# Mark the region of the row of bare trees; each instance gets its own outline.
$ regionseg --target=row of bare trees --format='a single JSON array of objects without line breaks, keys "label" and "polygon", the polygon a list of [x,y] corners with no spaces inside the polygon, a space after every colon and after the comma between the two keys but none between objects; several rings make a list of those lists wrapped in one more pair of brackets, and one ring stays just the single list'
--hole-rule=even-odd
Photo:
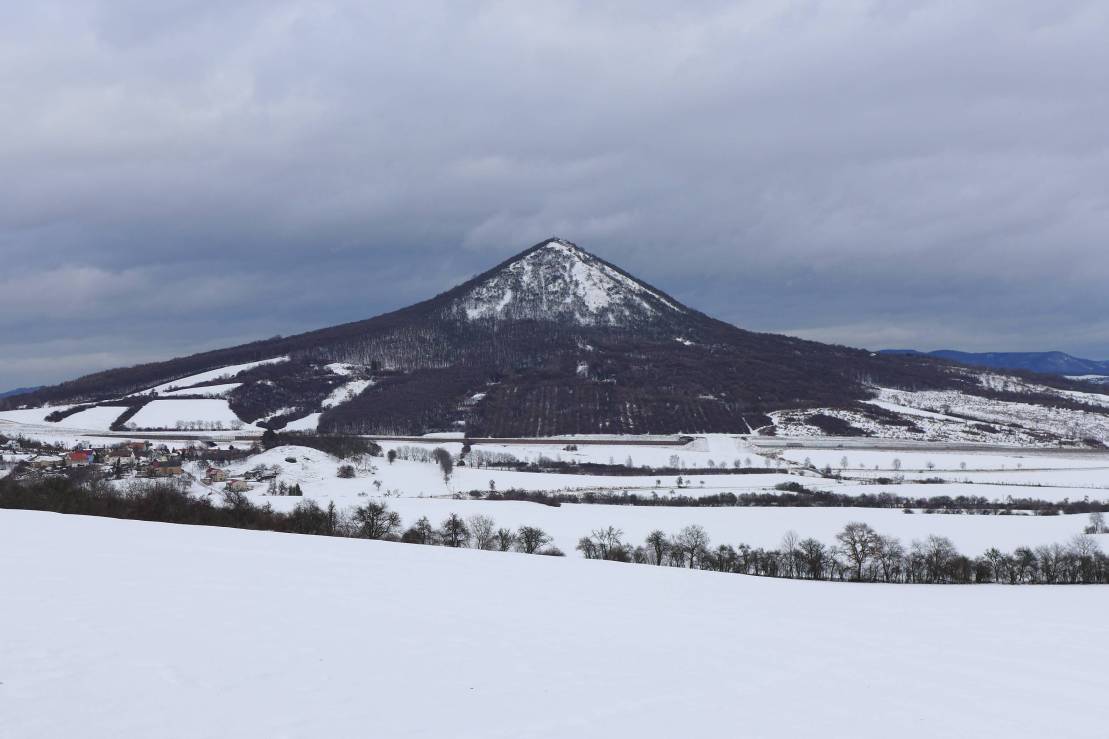
[{"label": "row of bare trees", "polygon": [[[357,537],[427,545],[437,545],[459,548],[465,547],[493,551],[516,551],[524,553],[563,556],[562,552],[552,545],[552,537],[539,527],[525,525],[515,529],[498,526],[492,517],[485,515],[473,515],[465,518],[455,513],[449,514],[436,528],[426,516],[421,517],[407,529],[403,529],[401,517],[383,502],[372,501],[353,509],[338,526],[339,534]],[[304,501],[297,506],[309,510],[315,504],[311,501]]]},{"label": "row of bare trees", "polygon": [[1008,554],[992,547],[977,559],[961,554],[949,538],[933,535],[914,541],[907,547],[897,538],[880,534],[867,524],[853,521],[836,534],[834,545],[788,531],[777,549],[724,544],[711,548],[708,533],[698,525],[687,526],[671,536],[660,530],[650,532],[640,546],[625,542],[622,531],[612,526],[595,530],[578,541],[577,548],[586,558],[678,567],[685,567],[751,575],[805,579],[897,583],[968,583],[1051,584],[1109,583],[1109,561],[1090,532],[1077,535],[1069,543],[1019,548]]}]

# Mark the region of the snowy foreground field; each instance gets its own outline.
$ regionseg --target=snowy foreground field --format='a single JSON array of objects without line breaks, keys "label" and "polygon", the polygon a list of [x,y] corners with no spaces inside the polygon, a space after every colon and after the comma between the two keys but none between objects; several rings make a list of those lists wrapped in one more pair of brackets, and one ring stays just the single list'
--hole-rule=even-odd
[{"label": "snowy foreground field", "polygon": [[0,736],[13,739],[40,737],[461,737],[888,736],[1105,737],[1104,667],[1109,655],[1109,587],[905,586],[787,581],[590,561],[0,510],[0,630]]}]

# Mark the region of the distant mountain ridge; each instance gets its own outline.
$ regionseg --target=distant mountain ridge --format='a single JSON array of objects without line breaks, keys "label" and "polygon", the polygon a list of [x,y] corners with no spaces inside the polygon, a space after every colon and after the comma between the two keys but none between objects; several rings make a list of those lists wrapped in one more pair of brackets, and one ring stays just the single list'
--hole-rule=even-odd
[{"label": "distant mountain ridge", "polygon": [[1070,376],[1093,375],[1109,375],[1109,361],[1100,361],[1081,358],[1059,351],[1035,352],[993,352],[977,353],[952,350],[940,350],[925,352],[909,349],[896,349],[894,350],[882,350],[882,354],[928,356],[958,362],[966,365],[998,369],[1016,369],[1048,374]]},{"label": "distant mountain ridge", "polygon": [[33,387],[25,387],[17,388],[6,391],[0,391],[0,398],[12,397],[25,394],[32,393],[41,388],[43,386],[35,386]]}]

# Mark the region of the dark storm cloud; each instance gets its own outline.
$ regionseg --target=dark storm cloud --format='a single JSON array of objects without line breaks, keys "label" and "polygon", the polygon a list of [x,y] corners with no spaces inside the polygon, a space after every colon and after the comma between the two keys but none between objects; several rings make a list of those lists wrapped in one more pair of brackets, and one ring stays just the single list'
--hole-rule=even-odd
[{"label": "dark storm cloud", "polygon": [[857,345],[1062,350],[1109,358],[1109,192],[1109,7],[1100,2],[491,3],[222,3],[176,2],[36,3],[8,10],[0,34],[0,369],[0,387],[64,379],[81,372],[364,317],[429,296],[550,234],[570,238],[701,309],[741,325]]}]

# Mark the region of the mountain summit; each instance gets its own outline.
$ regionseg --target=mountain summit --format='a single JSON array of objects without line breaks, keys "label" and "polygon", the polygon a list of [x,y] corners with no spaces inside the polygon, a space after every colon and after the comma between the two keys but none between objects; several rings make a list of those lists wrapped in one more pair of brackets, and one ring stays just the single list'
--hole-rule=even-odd
[{"label": "mountain summit", "polygon": [[[403,309],[361,321],[166,361],[103,372],[1,401],[0,407],[65,406],[50,414],[52,421],[94,406],[118,408],[117,428],[189,419],[193,408],[221,406],[223,417],[265,427],[380,434],[410,434],[449,430],[477,436],[536,436],[589,433],[745,432],[774,424],[769,412],[786,409],[853,408],[871,418],[882,409],[862,402],[875,395],[874,387],[948,388],[976,384],[936,359],[880,355],[783,336],[750,332],[706,316],[568,241],[550,238],[445,293]],[[99,409],[98,418],[115,412]]]},{"label": "mountain summit", "polygon": [[586,326],[598,325],[627,326],[647,321],[663,313],[682,313],[687,311],[662,293],[565,240],[553,238],[534,246],[482,278],[452,302],[453,314],[471,320],[538,320],[566,322]]}]

